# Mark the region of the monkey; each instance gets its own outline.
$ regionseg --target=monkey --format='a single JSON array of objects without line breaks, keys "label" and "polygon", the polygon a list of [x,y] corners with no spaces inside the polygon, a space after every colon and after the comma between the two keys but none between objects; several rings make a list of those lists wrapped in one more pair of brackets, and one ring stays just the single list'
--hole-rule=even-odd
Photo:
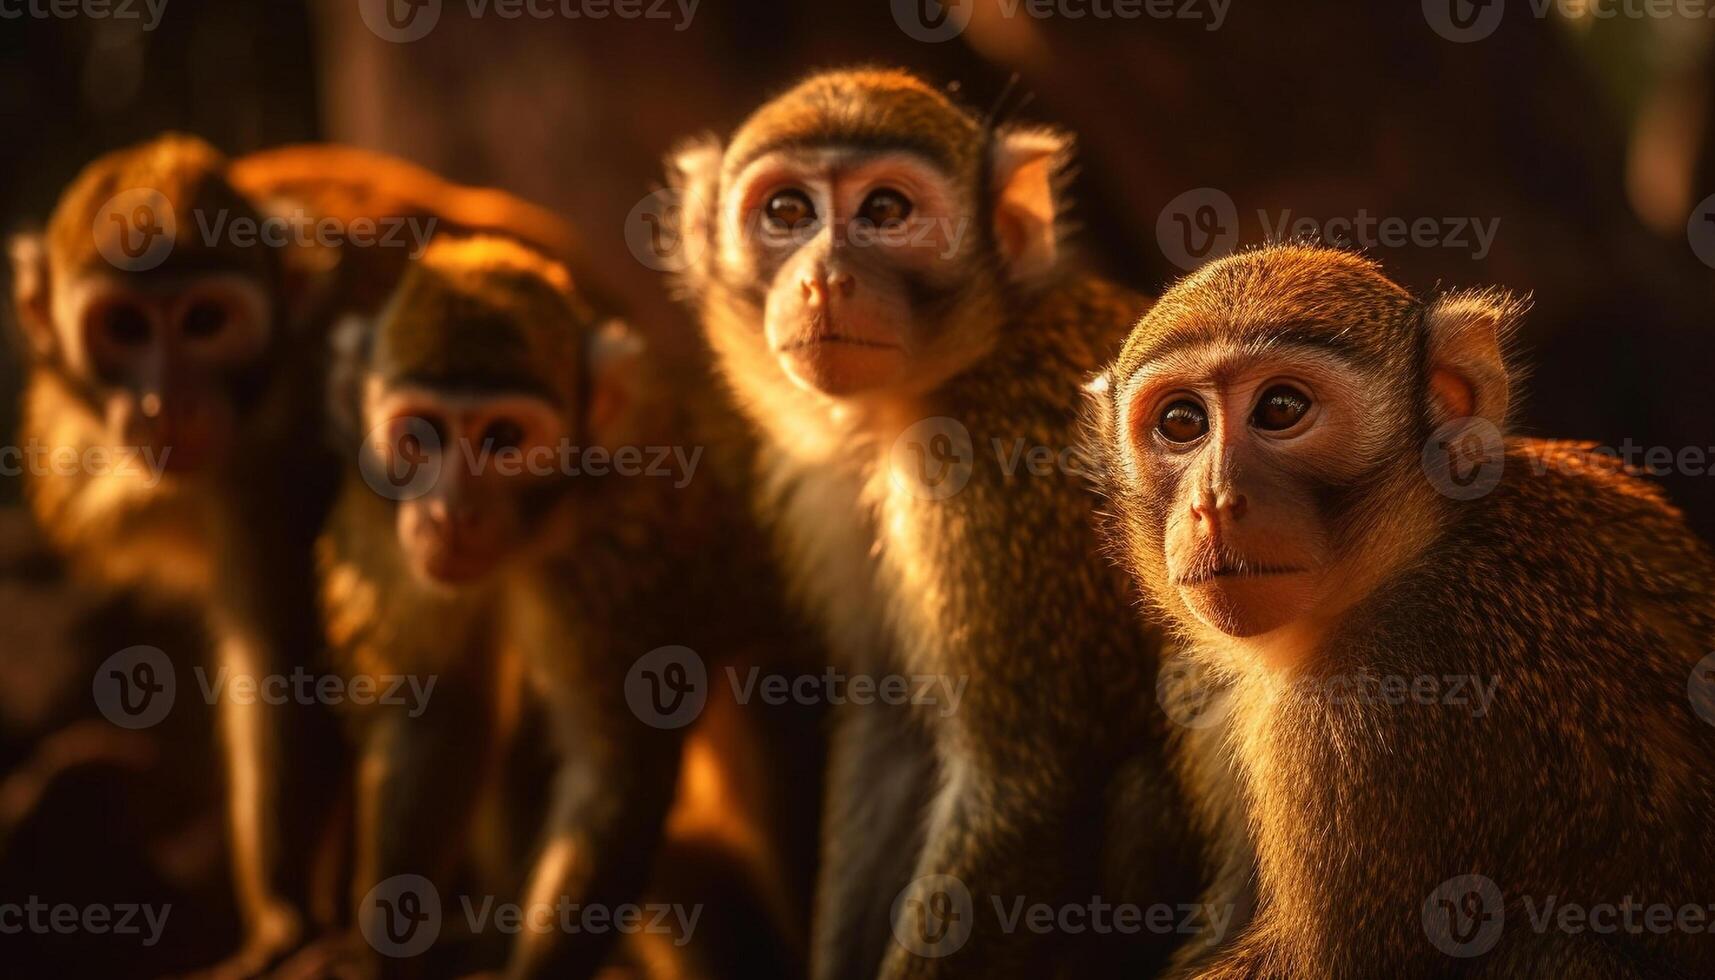
[{"label": "monkey", "polygon": [[[1008,446],[1074,447],[1080,430],[1080,382],[1115,353],[1146,298],[1077,269],[1056,230],[1069,142],[1054,130],[982,121],[913,74],[863,67],[815,74],[754,112],[725,145],[713,135],[685,142],[668,160],[685,263],[679,288],[697,310],[729,384],[760,436],[758,512],[769,515],[794,594],[819,616],[834,654],[848,670],[970,680],[956,711],[846,713],[836,721],[812,961],[814,977],[1040,976],[1099,963],[1140,972],[1160,967],[1175,937],[1157,934],[1118,941],[1002,928],[994,909],[1019,900],[1171,902],[1194,895],[1198,872],[1187,852],[1188,814],[1162,754],[1167,724],[1151,697],[1160,639],[1134,618],[1124,573],[1099,557],[1093,489],[1075,464],[1040,473],[1008,468]],[[971,897],[962,945],[935,944],[949,896],[947,875]],[[907,465],[916,451],[919,462],[950,461],[941,483]]]},{"label": "monkey", "polygon": [[[12,244],[17,323],[28,363],[20,441],[23,445],[127,461],[110,467],[30,468],[25,495],[37,521],[86,579],[169,606],[202,609],[217,663],[238,675],[282,674],[317,640],[309,547],[337,472],[318,441],[313,348],[300,331],[318,273],[305,252],[246,247],[200,235],[196,215],[260,218],[251,201],[226,178],[227,158],[199,139],[170,135],[99,158],[68,185],[42,234],[21,234]],[[217,709],[225,742],[233,865],[247,940],[231,965],[238,975],[257,971],[301,938],[308,899],[301,855],[310,850],[316,825],[305,803],[315,795],[313,768],[302,761],[334,743],[309,711],[224,698]]]},{"label": "monkey", "polygon": [[[413,264],[360,343],[344,346],[358,364],[334,374],[347,380],[334,413],[358,443],[318,550],[322,602],[333,653],[352,675],[438,677],[422,711],[379,705],[363,711],[358,781],[356,868],[351,890],[364,936],[377,935],[392,910],[374,893],[401,875],[421,875],[445,895],[501,732],[496,705],[506,657],[515,655],[542,705],[557,757],[546,823],[520,903],[527,910],[620,905],[641,893],[665,833],[686,750],[681,729],[640,714],[628,695],[628,673],[645,652],[695,642],[712,662],[746,617],[723,614],[728,605],[744,610],[744,529],[722,519],[745,508],[724,505],[722,480],[686,472],[677,480],[583,470],[580,462],[633,447],[681,445],[701,431],[684,418],[703,402],[689,381],[670,398],[631,329],[616,320],[601,321],[564,266],[512,238],[442,235]],[[613,932],[566,929],[528,927],[513,941],[504,972],[507,977],[591,976],[613,950]],[[409,975],[425,967],[422,960],[368,956],[377,973]]]},{"label": "monkey", "polygon": [[[42,233],[23,233],[11,241],[17,332],[28,363],[21,443],[108,462],[101,467],[31,467],[26,495],[39,525],[92,583],[138,593],[157,604],[201,610],[219,665],[236,675],[285,675],[319,645],[311,546],[332,501],[340,467],[321,437],[327,326],[342,315],[375,309],[402,270],[408,252],[396,241],[365,248],[350,241],[239,241],[240,230],[271,220],[412,225],[416,230],[502,228],[545,247],[574,252],[578,246],[562,222],[497,192],[458,187],[404,163],[365,150],[313,145],[283,148],[232,160],[199,138],[170,133],[96,159],[67,187]],[[223,697],[220,712],[226,752],[234,868],[246,934],[244,947],[218,971],[247,976],[280,959],[305,937],[309,883],[305,869],[324,804],[314,762],[339,747],[333,723],[302,709],[239,704]]]},{"label": "monkey", "polygon": [[[1698,714],[1698,666],[1715,636],[1715,560],[1659,489],[1591,445],[1506,434],[1519,373],[1508,350],[1529,301],[1497,289],[1414,296],[1365,257],[1306,243],[1263,246],[1207,265],[1172,287],[1141,317],[1112,366],[1093,383],[1089,414],[1112,545],[1194,662],[1226,690],[1219,727],[1183,765],[1241,809],[1226,825],[1253,834],[1259,908],[1236,940],[1189,974],[1213,978],[1500,977],[1690,977],[1715,969],[1715,943],[1682,929],[1578,929],[1535,923],[1547,901],[1585,908],[1708,905],[1715,855],[1705,827],[1715,783],[1704,765],[1715,739]],[[1492,703],[1479,708],[1427,691],[1410,700],[1364,694],[1448,677],[1490,682]]]}]

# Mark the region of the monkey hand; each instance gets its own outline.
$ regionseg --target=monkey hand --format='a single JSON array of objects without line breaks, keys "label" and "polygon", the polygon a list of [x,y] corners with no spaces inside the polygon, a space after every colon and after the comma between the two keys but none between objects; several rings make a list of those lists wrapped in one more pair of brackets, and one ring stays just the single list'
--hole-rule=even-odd
[{"label": "monkey hand", "polygon": [[298,913],[283,903],[275,902],[263,907],[248,932],[248,937],[238,951],[225,960],[203,971],[190,974],[187,980],[243,980],[265,976],[301,945],[303,934],[302,921]]}]

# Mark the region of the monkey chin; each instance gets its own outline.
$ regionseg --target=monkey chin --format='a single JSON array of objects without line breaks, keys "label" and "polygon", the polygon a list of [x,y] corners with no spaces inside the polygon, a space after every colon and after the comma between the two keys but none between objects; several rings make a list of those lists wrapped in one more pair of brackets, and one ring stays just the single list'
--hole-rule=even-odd
[{"label": "monkey chin", "polygon": [[1302,571],[1256,575],[1220,575],[1180,585],[1178,593],[1194,615],[1208,627],[1234,638],[1247,639],[1270,633],[1299,619],[1311,610],[1316,596],[1316,583],[1312,574]]},{"label": "monkey chin", "polygon": [[459,592],[478,587],[492,576],[498,564],[497,556],[459,549],[429,548],[413,556],[409,564],[418,581],[433,591],[445,594]]},{"label": "monkey chin", "polygon": [[851,397],[894,387],[901,381],[906,364],[905,352],[897,346],[837,339],[825,339],[802,343],[782,349],[777,354],[784,373],[799,387],[836,398]]}]

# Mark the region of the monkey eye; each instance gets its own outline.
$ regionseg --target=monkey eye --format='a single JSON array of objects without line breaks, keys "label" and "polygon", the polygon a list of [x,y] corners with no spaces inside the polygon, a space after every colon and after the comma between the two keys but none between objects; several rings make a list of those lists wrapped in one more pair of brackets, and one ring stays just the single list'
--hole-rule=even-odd
[{"label": "monkey eye", "polygon": [[791,230],[814,220],[816,216],[813,204],[802,190],[790,189],[778,192],[768,199],[764,207],[766,219],[771,226],[778,230]]},{"label": "monkey eye", "polygon": [[860,207],[859,217],[877,227],[893,227],[903,222],[912,212],[912,204],[903,194],[890,188],[882,188],[871,192]]},{"label": "monkey eye", "polygon": [[113,342],[122,346],[137,346],[150,341],[152,330],[148,316],[136,306],[129,303],[119,303],[110,307],[102,313],[100,326],[105,336]]},{"label": "monkey eye", "polygon": [[219,303],[205,300],[197,303],[185,314],[181,326],[184,336],[193,340],[206,340],[218,335],[228,323],[228,311],[225,306]]},{"label": "monkey eye", "polygon": [[1289,430],[1305,417],[1311,406],[1310,398],[1291,385],[1278,384],[1270,387],[1264,392],[1253,414],[1252,422],[1255,427],[1264,431],[1277,432]]},{"label": "monkey eye", "polygon": [[484,429],[481,437],[484,450],[490,452],[515,450],[522,445],[524,438],[524,430],[518,423],[510,419],[497,419],[490,422]]},{"label": "monkey eye", "polygon": [[439,416],[432,413],[425,413],[397,419],[398,433],[397,448],[405,456],[421,458],[441,450],[446,444],[446,422]]},{"label": "monkey eye", "polygon": [[1188,399],[1183,399],[1172,402],[1164,409],[1158,421],[1157,429],[1170,443],[1184,444],[1194,442],[1207,433],[1209,428],[1208,417],[1202,406]]}]

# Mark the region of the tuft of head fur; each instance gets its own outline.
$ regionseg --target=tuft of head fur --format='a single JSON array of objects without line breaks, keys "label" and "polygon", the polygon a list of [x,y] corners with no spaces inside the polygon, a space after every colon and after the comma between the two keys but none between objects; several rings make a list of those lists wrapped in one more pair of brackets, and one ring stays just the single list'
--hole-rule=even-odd
[{"label": "tuft of head fur", "polygon": [[240,249],[228,242],[207,240],[202,229],[223,222],[259,218],[254,206],[227,180],[228,157],[202,139],[181,133],[170,133],[108,154],[88,164],[64,191],[47,226],[48,254],[55,263],[50,272],[57,281],[96,269],[112,270],[102,254],[113,254],[114,237],[137,231],[137,222],[165,222],[168,216],[141,214],[115,200],[128,192],[154,192],[172,211],[173,248],[160,269],[169,272],[195,273],[212,267],[253,273],[266,282],[275,264],[267,247]]},{"label": "tuft of head fur", "polygon": [[566,406],[577,403],[575,385],[583,370],[585,340],[594,318],[576,294],[571,274],[560,263],[514,240],[496,236],[436,239],[408,272],[381,316],[374,342],[373,363],[391,365],[396,377],[434,384],[471,387],[506,386],[516,381],[520,365],[560,365],[566,368],[550,381]]}]

